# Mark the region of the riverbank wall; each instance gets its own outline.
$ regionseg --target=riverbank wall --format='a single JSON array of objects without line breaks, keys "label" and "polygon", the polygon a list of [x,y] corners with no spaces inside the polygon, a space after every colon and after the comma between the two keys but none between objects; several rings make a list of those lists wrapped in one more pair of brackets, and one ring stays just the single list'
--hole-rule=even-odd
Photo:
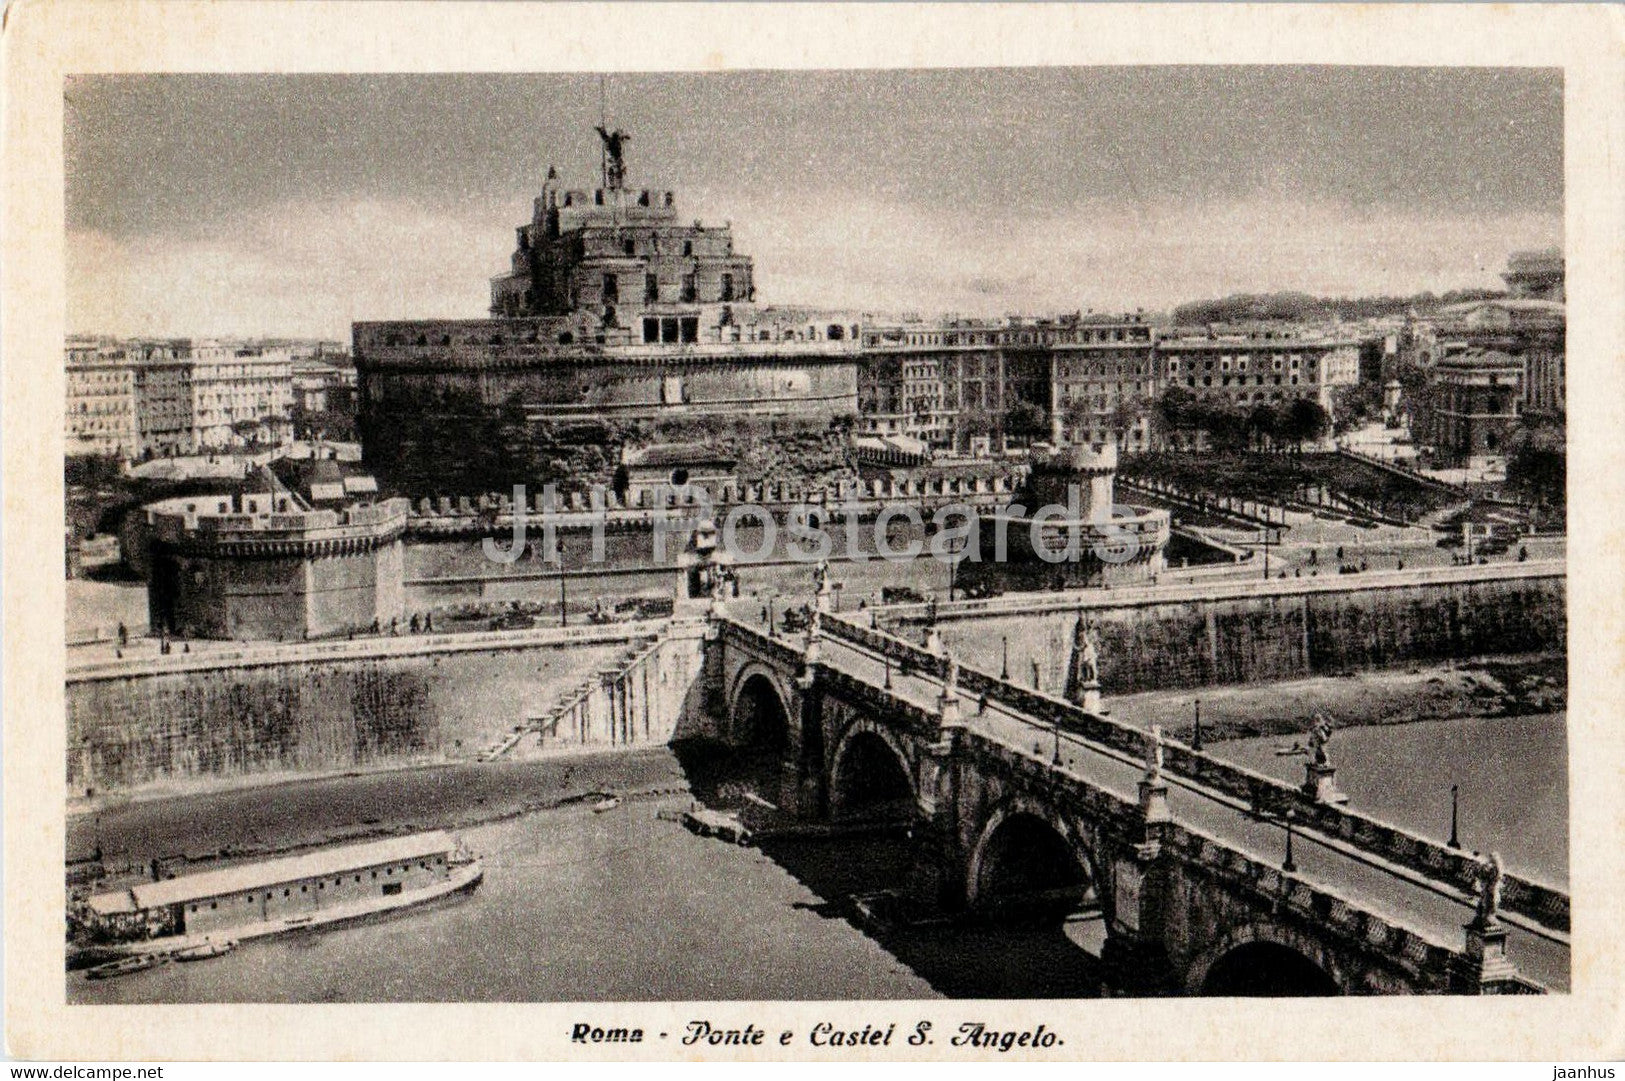
[{"label": "riverbank wall", "polygon": [[[1297,679],[1488,656],[1564,653],[1566,646],[1566,581],[1561,571],[1514,576],[1431,580],[1390,575],[1316,582],[1248,583],[1258,594],[1171,600],[1152,595],[1130,600],[1113,599],[1108,592],[1044,610],[1002,611],[992,604],[982,611],[942,613],[939,624],[945,643],[964,663],[991,673],[1006,670],[1013,681],[1055,693],[1064,691],[1076,622],[1081,614],[1096,636],[1102,692],[1108,695]],[[918,614],[891,624],[899,633],[918,638],[928,617]]]},{"label": "riverbank wall", "polygon": [[231,663],[209,663],[207,658],[137,671],[125,664],[70,674],[66,685],[69,795],[82,799],[147,788],[174,791],[213,784],[266,780],[281,775],[376,769],[471,760],[494,752],[517,756],[587,747],[664,744],[701,708],[695,686],[703,652],[703,626],[673,622],[652,636],[618,629],[583,637],[514,636],[513,644],[483,643],[484,648],[322,657],[314,646],[260,651]]}]

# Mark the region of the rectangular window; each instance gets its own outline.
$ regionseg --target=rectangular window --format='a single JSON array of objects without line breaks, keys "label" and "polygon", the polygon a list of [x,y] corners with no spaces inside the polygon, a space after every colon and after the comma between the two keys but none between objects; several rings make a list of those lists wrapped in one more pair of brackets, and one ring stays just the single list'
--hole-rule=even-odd
[{"label": "rectangular window", "polygon": [[732,273],[725,273],[721,275],[721,282],[720,299],[725,302],[733,300],[734,296],[733,277]]},{"label": "rectangular window", "polygon": [[686,343],[697,343],[698,317],[683,317],[680,321],[681,342]]},{"label": "rectangular window", "polygon": [[660,320],[656,318],[644,318],[642,322],[643,326],[643,343],[657,343],[660,338]]},{"label": "rectangular window", "polygon": [[604,303],[618,303],[618,283],[617,276],[613,274],[604,274],[603,279],[602,298]]},{"label": "rectangular window", "polygon": [[647,274],[645,285],[645,303],[654,303],[658,302],[659,296],[659,283],[657,274]]},{"label": "rectangular window", "polygon": [[695,275],[691,273],[682,275],[681,284],[681,301],[685,303],[693,303],[696,299],[697,292]]},{"label": "rectangular window", "polygon": [[661,341],[668,344],[678,342],[678,320],[674,317],[666,317],[661,319]]}]

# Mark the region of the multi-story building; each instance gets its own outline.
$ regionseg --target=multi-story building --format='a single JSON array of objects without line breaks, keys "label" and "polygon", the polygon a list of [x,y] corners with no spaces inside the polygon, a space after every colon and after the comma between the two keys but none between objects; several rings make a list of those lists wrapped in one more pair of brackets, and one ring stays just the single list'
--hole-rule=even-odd
[{"label": "multi-story building", "polygon": [[860,374],[860,430],[873,435],[905,434],[939,446],[963,446],[975,438],[997,433],[1009,437],[1095,444],[1114,442],[1128,449],[1142,449],[1149,444],[1148,412],[1155,391],[1152,327],[1140,316],[1113,317],[1072,315],[1053,319],[952,320],[869,326],[865,333]]},{"label": "multi-story building", "polygon": [[128,458],[138,456],[141,448],[134,369],[125,362],[124,351],[93,342],[69,341],[66,371],[67,395],[65,420],[66,453],[70,455],[98,455]]},{"label": "multi-story building", "polygon": [[292,364],[287,350],[200,343],[194,347],[190,372],[193,449],[201,451],[219,450],[251,442],[283,443],[289,438],[293,403]]},{"label": "multi-story building", "polygon": [[76,338],[67,345],[67,449],[69,454],[109,454],[129,458],[147,454],[171,455],[213,451],[250,443],[283,443],[290,434],[293,391],[291,365],[285,350],[226,344],[210,340],[170,339],[90,342]]},{"label": "multi-story building", "polygon": [[1053,425],[1058,442],[1093,445],[1114,444],[1126,452],[1148,450],[1152,441],[1150,417],[1158,387],[1153,329],[1142,316],[1135,315],[1114,319],[1087,317],[1064,331],[1054,350],[1054,388]]},{"label": "multi-story building", "polygon": [[1175,329],[1162,336],[1155,347],[1163,386],[1181,386],[1199,395],[1223,397],[1236,406],[1283,405],[1301,398],[1311,399],[1330,413],[1333,387],[1359,382],[1360,345],[1355,340],[1308,338],[1289,330],[1229,334]]},{"label": "multi-story building", "polygon": [[1523,366],[1518,359],[1501,352],[1473,349],[1447,357],[1435,364],[1430,377],[1428,420],[1430,440],[1444,463],[1474,465],[1505,453],[1510,437],[1518,424]]},{"label": "multi-story building", "polygon": [[1436,360],[1472,350],[1500,352],[1517,359],[1522,364],[1523,412],[1556,415],[1565,412],[1566,305],[1550,300],[1521,297],[1487,299],[1448,306],[1435,316]]}]

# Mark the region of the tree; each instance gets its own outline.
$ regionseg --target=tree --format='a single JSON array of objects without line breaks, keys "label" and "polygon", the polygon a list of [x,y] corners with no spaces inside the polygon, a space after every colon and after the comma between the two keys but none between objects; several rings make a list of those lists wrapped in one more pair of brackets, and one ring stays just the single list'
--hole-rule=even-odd
[{"label": "tree", "polygon": [[1126,441],[1127,435],[1147,414],[1150,408],[1147,399],[1136,395],[1123,397],[1113,409],[1111,417],[1111,426],[1119,443]]},{"label": "tree", "polygon": [[1548,505],[1563,505],[1566,494],[1566,440],[1563,428],[1547,426],[1538,428],[1521,428],[1511,440],[1507,462],[1507,481],[1509,486],[1520,491],[1538,503]]},{"label": "tree", "polygon": [[1248,416],[1248,428],[1252,438],[1262,447],[1267,446],[1278,436],[1281,419],[1279,410],[1273,404],[1261,402],[1254,405]]},{"label": "tree", "polygon": [[1034,403],[1018,399],[1006,411],[1004,419],[1004,428],[1009,433],[1030,439],[1048,435],[1048,424],[1045,411]]},{"label": "tree", "polygon": [[1325,433],[1329,424],[1329,417],[1325,409],[1316,401],[1310,398],[1301,397],[1294,400],[1286,411],[1285,422],[1281,427],[1280,436],[1293,442],[1300,451],[1305,441],[1313,442],[1321,438]]},{"label": "tree", "polygon": [[1186,388],[1175,385],[1167,387],[1155,404],[1154,412],[1161,426],[1167,431],[1179,431],[1189,426],[1197,399],[1196,395]]},{"label": "tree", "polygon": [[1077,398],[1067,402],[1062,412],[1062,417],[1069,435],[1075,436],[1078,431],[1087,429],[1091,427],[1095,414],[1086,398]]}]

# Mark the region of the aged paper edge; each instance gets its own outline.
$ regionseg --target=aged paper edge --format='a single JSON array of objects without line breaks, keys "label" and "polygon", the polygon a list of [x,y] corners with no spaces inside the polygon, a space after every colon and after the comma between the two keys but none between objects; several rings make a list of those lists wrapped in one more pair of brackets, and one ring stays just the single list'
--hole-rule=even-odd
[{"label": "aged paper edge", "polygon": [[[1009,1028],[1044,1022],[1069,1037],[1055,1059],[1583,1059],[1625,1055],[1621,1002],[1625,748],[1613,707],[1625,679],[1625,607],[1620,603],[1625,537],[1611,510],[1625,504],[1625,385],[1622,197],[1625,186],[1625,12],[1598,6],[1369,6],[684,5],[25,3],[11,6],[5,21],[5,282],[0,304],[4,389],[4,693],[6,1042],[12,1056],[78,1059],[622,1059],[674,1057],[657,1046],[579,1047],[566,1042],[571,1022],[679,1027],[693,1017],[770,1029],[931,1017],[940,1030],[969,1019]],[[458,1004],[309,1006],[66,1006],[62,961],[64,760],[62,510],[64,262],[62,79],[68,73],[151,71],[511,71],[796,69],[1169,63],[1546,66],[1564,69],[1571,461],[1569,546],[1571,874],[1574,906],[1573,994],[1534,999],[1356,999],[1336,1003],[1144,1000],[1070,1002]],[[727,1057],[828,1058],[801,1044]],[[882,1058],[970,1058],[940,1045],[923,1051],[888,1050]]]}]

